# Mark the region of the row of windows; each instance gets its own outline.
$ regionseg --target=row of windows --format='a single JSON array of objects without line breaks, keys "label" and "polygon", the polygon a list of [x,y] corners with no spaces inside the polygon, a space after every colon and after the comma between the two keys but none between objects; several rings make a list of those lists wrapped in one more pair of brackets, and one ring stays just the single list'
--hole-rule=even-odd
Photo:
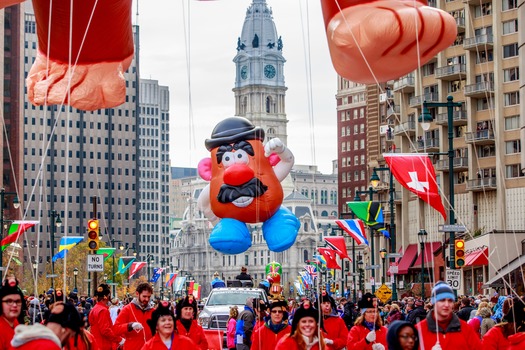
[{"label": "row of windows", "polygon": [[[351,141],[344,142],[341,142],[341,151],[343,152],[355,150],[364,150],[366,146],[365,145],[365,139],[361,139],[359,140],[354,140],[354,146],[352,150],[351,145]],[[349,161],[348,165],[351,165]]]},{"label": "row of windows", "polygon": [[352,172],[342,172],[341,177],[341,181],[344,183],[348,181],[349,182],[362,180],[366,180],[366,175],[364,170],[357,170],[353,172],[353,181],[352,178]]},{"label": "row of windows", "polygon": [[[365,133],[365,124],[363,123],[361,124],[357,124],[353,125],[353,133],[354,135],[360,133],[362,134]],[[341,136],[343,137],[352,135],[351,130],[352,130],[351,126],[341,127]]]},{"label": "row of windows", "polygon": [[317,190],[312,189],[311,192],[308,188],[305,188],[301,189],[301,194],[308,198],[311,198],[314,203],[315,204],[326,205],[330,204],[331,205],[337,205],[337,191],[335,190],[331,190],[330,193],[330,198],[328,198],[328,190],[323,189],[319,192],[321,192],[321,197],[319,198],[317,194]]},{"label": "row of windows", "polygon": [[[69,128],[83,129],[87,129],[89,127],[90,130],[98,131],[102,130],[102,122],[86,121],[80,122],[82,121],[78,120],[73,125],[73,120],[69,120],[68,124]],[[135,134],[135,125],[127,123],[117,123],[113,122],[111,125],[111,130],[114,131],[116,130],[120,132],[124,130],[125,132],[129,132],[131,130]],[[61,119],[58,125],[64,128],[66,127],[66,119]],[[44,117],[38,117],[39,125],[44,127]],[[31,125],[37,125],[37,118],[31,116]],[[24,124],[29,126],[29,117],[25,115],[24,120]],[[51,119],[46,117],[47,126],[51,128]],[[104,130],[109,130],[110,123],[104,123]],[[126,117],[128,111],[126,109]],[[98,110],[99,113],[102,110]],[[109,115],[106,112],[105,115]],[[118,111],[121,112],[120,108]]]},{"label": "row of windows", "polygon": [[365,116],[365,108],[363,107],[361,108],[355,108],[351,110],[347,110],[343,111],[340,112],[340,118],[342,122],[351,120],[351,115],[353,115],[353,119],[364,118]]},{"label": "row of windows", "polygon": [[[366,164],[366,160],[365,159],[366,155],[362,154],[360,155],[354,155],[354,164],[352,164],[356,166],[360,165],[364,165]],[[341,167],[344,168],[342,167],[352,166],[351,157],[343,157],[341,158],[342,160]]]},{"label": "row of windows", "polygon": [[[116,183],[112,183],[104,182],[102,187],[102,182],[98,182],[98,186],[97,187],[93,181],[86,182],[88,181],[75,181],[75,188],[80,189],[100,189],[110,190],[108,189],[116,190],[122,190],[126,191],[130,190],[135,191],[135,184],[131,182],[131,185],[127,182],[122,185],[120,182]],[[24,178],[24,186],[28,186],[28,182],[30,182],[33,188],[36,184],[36,179],[30,179]],[[47,180],[46,185],[49,189],[51,186],[51,180]],[[57,187],[57,180],[54,180],[54,186],[52,187]],[[73,188],[72,185],[68,187]],[[114,202],[112,197],[112,203]]]}]

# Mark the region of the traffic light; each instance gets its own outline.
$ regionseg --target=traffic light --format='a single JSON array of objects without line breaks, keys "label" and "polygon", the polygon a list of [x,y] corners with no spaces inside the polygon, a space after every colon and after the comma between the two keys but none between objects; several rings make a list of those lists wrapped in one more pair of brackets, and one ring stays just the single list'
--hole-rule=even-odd
[{"label": "traffic light", "polygon": [[100,230],[99,225],[99,220],[97,219],[90,219],[88,222],[88,246],[90,250],[98,250],[99,248],[99,234]]},{"label": "traffic light", "polygon": [[462,268],[465,264],[465,244],[464,239],[456,239],[455,242],[455,264],[456,268]]}]

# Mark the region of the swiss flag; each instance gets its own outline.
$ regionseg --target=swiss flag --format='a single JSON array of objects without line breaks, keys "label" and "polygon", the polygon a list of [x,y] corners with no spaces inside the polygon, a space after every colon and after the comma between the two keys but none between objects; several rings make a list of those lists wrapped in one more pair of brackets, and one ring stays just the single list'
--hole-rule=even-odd
[{"label": "swiss flag", "polygon": [[341,269],[341,267],[337,264],[336,255],[335,251],[329,248],[318,248],[319,253],[325,258],[326,262],[326,268],[331,269]]},{"label": "swiss flag", "polygon": [[441,198],[437,184],[435,171],[430,158],[427,154],[403,154],[385,153],[383,156],[393,175],[400,184],[407,189],[415,194],[430,205],[439,212],[446,221],[446,213]]}]

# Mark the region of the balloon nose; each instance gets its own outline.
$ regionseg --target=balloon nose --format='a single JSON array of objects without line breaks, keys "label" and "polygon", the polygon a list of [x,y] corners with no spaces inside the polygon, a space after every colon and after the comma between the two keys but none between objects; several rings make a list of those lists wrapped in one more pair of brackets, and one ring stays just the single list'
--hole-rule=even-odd
[{"label": "balloon nose", "polygon": [[224,180],[225,184],[232,186],[239,186],[246,183],[251,180],[254,176],[254,172],[251,168],[244,164],[236,164],[229,167],[225,170],[224,176]]}]

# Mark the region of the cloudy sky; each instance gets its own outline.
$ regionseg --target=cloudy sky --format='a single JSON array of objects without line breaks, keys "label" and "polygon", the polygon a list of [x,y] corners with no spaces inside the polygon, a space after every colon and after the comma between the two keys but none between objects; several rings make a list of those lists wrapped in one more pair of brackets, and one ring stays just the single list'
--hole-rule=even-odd
[{"label": "cloudy sky", "polygon": [[[207,1],[183,0],[140,0],[138,11],[138,21],[141,33],[140,52],[142,77],[156,80],[170,89],[170,154],[172,166],[196,166],[199,160],[209,155],[204,146],[204,142],[217,122],[234,114],[234,95],[232,91],[235,77],[235,66],[232,60],[236,54],[236,44],[244,22],[246,11],[252,0],[229,0]],[[285,65],[285,79],[287,87],[286,108],[288,120],[288,146],[294,152],[297,164],[317,164],[322,173],[332,173],[332,160],[336,158],[336,132],[335,97],[337,85],[337,78],[330,61],[319,0],[266,0],[272,9],[277,30],[283,41],[283,55],[287,61]],[[134,3],[133,14],[137,12],[136,3]]]}]

